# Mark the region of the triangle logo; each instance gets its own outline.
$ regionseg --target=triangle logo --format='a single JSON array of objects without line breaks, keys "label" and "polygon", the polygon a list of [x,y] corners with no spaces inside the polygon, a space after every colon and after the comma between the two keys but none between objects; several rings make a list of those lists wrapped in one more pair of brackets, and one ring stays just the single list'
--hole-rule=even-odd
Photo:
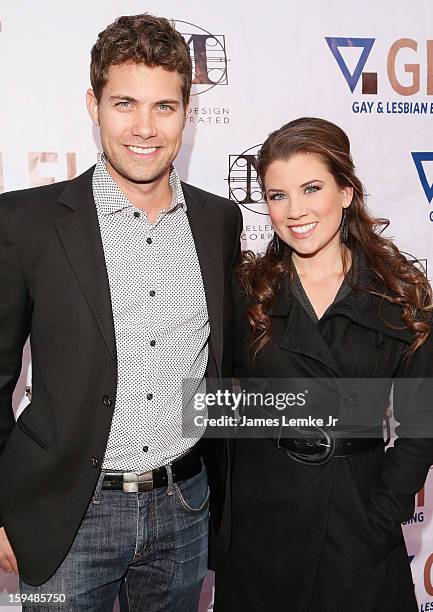
[{"label": "triangle logo", "polygon": [[424,192],[429,203],[433,200],[433,184],[429,184],[423,164],[423,162],[429,161],[433,161],[433,152],[412,152],[412,157],[416,167],[420,181],[422,185]]},{"label": "triangle logo", "polygon": [[[325,39],[352,93],[353,93],[372,49],[375,39],[373,38],[353,38],[331,37],[325,37]],[[340,52],[340,47],[355,47],[362,48],[362,52],[353,73],[350,72]]]}]

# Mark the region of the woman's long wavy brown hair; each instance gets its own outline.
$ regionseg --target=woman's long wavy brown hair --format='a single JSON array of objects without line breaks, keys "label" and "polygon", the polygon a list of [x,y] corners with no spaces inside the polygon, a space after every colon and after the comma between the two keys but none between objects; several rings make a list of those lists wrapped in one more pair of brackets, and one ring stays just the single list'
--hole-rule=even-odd
[{"label": "woman's long wavy brown hair", "polygon": [[[401,307],[402,327],[413,331],[414,338],[406,353],[409,358],[429,337],[432,306],[432,291],[425,274],[401,253],[391,240],[380,235],[390,225],[387,219],[375,218],[370,215],[366,206],[363,186],[357,177],[350,151],[350,142],[344,131],[335,124],[319,118],[300,118],[286,124],[269,135],[259,152],[257,172],[263,191],[266,172],[272,161],[287,160],[295,153],[308,153],[318,155],[326,165],[340,188],[351,186],[353,190],[353,199],[347,211],[347,220],[349,232],[346,244],[350,253],[364,252],[367,265],[379,282],[364,290]],[[290,282],[292,266],[289,248],[275,234],[264,256],[258,256],[250,251],[244,253],[237,273],[252,303],[247,309],[247,314],[252,330],[252,346],[256,355],[270,339],[272,331],[269,310],[275,303],[278,290],[284,282]],[[349,258],[343,256],[343,270],[347,272]]]}]

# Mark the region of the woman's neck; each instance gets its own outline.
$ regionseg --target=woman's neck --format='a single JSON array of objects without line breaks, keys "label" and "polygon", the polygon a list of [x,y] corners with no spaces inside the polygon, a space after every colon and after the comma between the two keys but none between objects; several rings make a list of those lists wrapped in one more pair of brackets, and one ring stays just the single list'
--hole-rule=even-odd
[{"label": "woman's neck", "polygon": [[319,282],[331,278],[339,277],[343,276],[345,271],[343,262],[345,256],[349,256],[348,262],[350,266],[350,251],[343,245],[337,244],[328,249],[321,249],[321,251],[313,255],[308,256],[300,255],[294,251],[292,254],[292,261],[300,278],[306,278],[314,282]]}]

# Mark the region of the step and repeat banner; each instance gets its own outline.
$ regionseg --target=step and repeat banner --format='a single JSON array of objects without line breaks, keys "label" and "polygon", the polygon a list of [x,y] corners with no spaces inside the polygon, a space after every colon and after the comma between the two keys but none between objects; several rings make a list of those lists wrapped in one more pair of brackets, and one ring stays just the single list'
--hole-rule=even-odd
[{"label": "step and repeat banner", "polygon": [[[0,192],[52,183],[76,176],[95,162],[100,145],[97,131],[92,126],[85,107],[85,92],[89,85],[89,53],[98,33],[119,15],[147,12],[171,18],[190,48],[194,69],[194,83],[182,150],[176,164],[183,180],[231,199],[240,206],[244,220],[242,247],[263,252],[273,232],[256,178],[256,154],[268,133],[299,116],[319,116],[339,124],[349,135],[358,174],[365,186],[370,210],[376,215],[392,220],[388,231],[402,250],[414,255],[431,274],[433,255],[433,7],[431,0],[391,0],[356,2],[311,0],[303,10],[303,3],[272,0],[266,3],[222,0],[210,3],[192,0],[180,3],[127,0],[56,2],[48,0],[7,0],[0,5],[0,80],[3,90],[0,100]],[[433,474],[417,497],[415,513],[404,529],[420,611],[433,610]],[[31,378],[31,356],[26,346],[22,375],[14,397],[18,413],[26,406],[24,388]],[[207,577],[200,610],[212,609],[212,576]],[[16,578],[0,574],[0,590],[16,592]]]}]

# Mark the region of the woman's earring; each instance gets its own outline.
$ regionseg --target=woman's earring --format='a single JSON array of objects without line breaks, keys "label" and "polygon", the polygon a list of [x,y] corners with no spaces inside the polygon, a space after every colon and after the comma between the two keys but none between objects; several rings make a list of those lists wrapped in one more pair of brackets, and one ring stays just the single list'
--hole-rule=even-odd
[{"label": "woman's earring", "polygon": [[341,240],[343,243],[347,243],[349,232],[349,228],[347,220],[347,208],[344,208],[343,210],[341,223],[340,228],[340,234]]},{"label": "woman's earring", "polygon": [[277,257],[280,254],[281,250],[281,245],[280,240],[277,234],[274,232],[273,240],[274,252]]}]

